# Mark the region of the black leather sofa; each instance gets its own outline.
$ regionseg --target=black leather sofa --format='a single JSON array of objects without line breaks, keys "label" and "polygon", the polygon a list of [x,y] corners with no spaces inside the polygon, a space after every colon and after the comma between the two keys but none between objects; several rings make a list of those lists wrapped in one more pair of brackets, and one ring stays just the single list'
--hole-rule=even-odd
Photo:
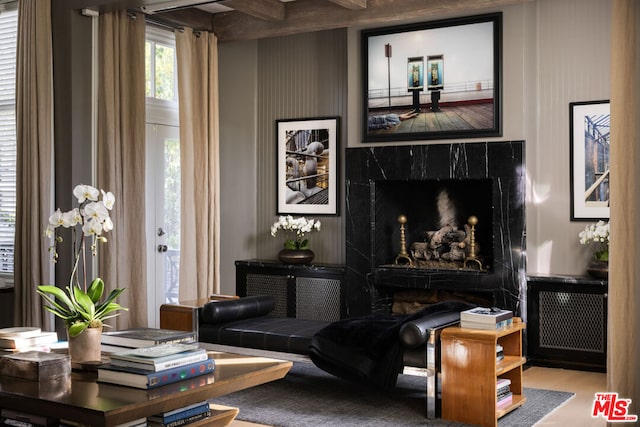
[{"label": "black leather sofa", "polygon": [[[212,348],[240,353],[255,354],[262,352],[271,357],[275,351],[279,357],[294,360],[307,360],[315,349],[314,363],[326,371],[354,380],[354,376],[344,375],[345,370],[342,361],[356,358],[351,356],[350,349],[337,342],[314,339],[321,331],[327,331],[337,324],[350,323],[350,318],[334,322],[275,316],[273,312],[275,305],[272,296],[248,296],[242,298],[219,301],[210,301],[200,306],[188,306],[172,304],[164,304],[160,310],[162,328],[197,330],[200,342],[211,344]],[[437,396],[440,366],[439,353],[439,336],[441,329],[459,323],[460,311],[472,306],[464,303],[445,304],[441,310],[430,309],[425,316],[415,315],[407,316],[406,321],[394,324],[397,329],[397,340],[401,349],[403,368],[427,370],[427,418],[439,418],[439,406]],[[323,352],[332,356],[342,352],[345,356],[340,360],[335,359],[329,360],[318,354]],[[365,319],[359,318],[360,324],[376,320],[375,315]],[[320,356],[322,363],[316,363]]]}]

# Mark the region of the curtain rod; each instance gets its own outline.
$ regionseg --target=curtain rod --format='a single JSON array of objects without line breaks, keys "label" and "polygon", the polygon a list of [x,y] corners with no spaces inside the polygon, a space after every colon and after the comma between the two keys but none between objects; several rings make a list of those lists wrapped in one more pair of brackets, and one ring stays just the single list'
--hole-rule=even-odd
[{"label": "curtain rod", "polygon": [[[173,30],[177,30],[184,33],[185,27],[180,25],[169,22],[144,14],[144,19],[147,24],[166,29]],[[209,30],[203,29],[193,29],[193,32],[198,38],[202,32],[206,32]],[[128,14],[132,19],[136,19],[137,17],[136,13],[140,13],[139,12],[128,10]]]}]

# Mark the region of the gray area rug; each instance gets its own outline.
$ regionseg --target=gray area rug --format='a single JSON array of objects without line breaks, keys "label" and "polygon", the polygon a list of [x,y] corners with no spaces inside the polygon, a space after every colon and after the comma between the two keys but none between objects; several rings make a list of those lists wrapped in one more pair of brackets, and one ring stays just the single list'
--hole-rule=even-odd
[{"label": "gray area rug", "polygon": [[[429,420],[425,419],[424,378],[408,375],[400,375],[396,389],[388,393],[383,393],[342,380],[322,371],[310,363],[296,362],[284,379],[214,399],[215,403],[241,408],[237,419],[279,427],[383,427],[416,426],[459,427],[465,424],[440,420]],[[572,393],[525,388],[526,404],[500,419],[498,427],[529,427],[573,396]]]}]

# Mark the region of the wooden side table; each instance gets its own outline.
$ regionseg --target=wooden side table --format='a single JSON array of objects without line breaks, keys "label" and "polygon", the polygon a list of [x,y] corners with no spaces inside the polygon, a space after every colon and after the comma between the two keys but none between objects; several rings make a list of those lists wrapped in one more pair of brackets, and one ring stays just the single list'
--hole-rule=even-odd
[{"label": "wooden side table", "polygon": [[[513,326],[507,329],[498,331],[451,327],[443,330],[441,336],[442,390],[442,418],[480,426],[496,427],[500,417],[522,405],[527,400],[523,394],[522,372],[526,359],[523,355],[522,346],[522,335],[525,325],[520,318],[514,318]],[[513,395],[512,403],[506,407],[497,410],[496,382],[500,377],[511,380],[510,388]],[[504,359],[496,362],[496,344],[501,344],[504,350]]]}]

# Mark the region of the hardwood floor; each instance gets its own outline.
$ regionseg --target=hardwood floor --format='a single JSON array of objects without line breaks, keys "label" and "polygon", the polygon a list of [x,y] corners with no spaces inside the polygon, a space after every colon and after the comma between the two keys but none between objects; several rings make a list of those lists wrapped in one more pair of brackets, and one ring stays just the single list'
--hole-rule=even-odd
[{"label": "hardwood floor", "polygon": [[[574,392],[575,396],[537,423],[535,427],[568,426],[578,425],[582,427],[601,427],[607,425],[602,417],[595,419],[590,416],[595,393],[606,391],[606,374],[600,373],[540,367],[529,367],[524,372],[523,379],[525,387],[538,388],[553,390]],[[262,425],[236,420],[229,425],[232,427],[266,427]]]}]

